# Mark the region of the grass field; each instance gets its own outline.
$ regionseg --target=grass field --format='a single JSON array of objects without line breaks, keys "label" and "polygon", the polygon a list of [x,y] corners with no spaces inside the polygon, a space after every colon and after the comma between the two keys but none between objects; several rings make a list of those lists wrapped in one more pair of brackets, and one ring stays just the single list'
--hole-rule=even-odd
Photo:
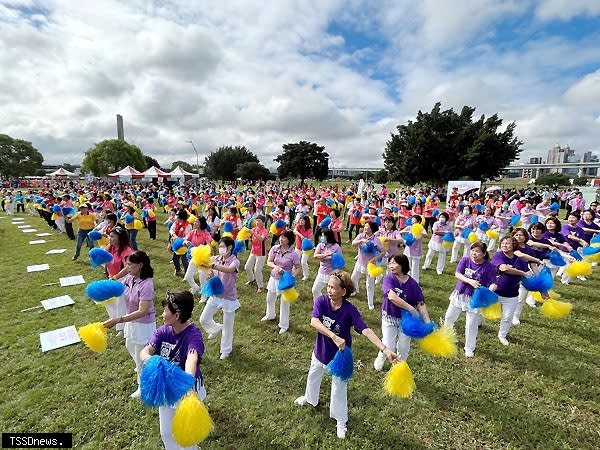
[{"label": "grass field", "polygon": [[[201,447],[206,449],[337,448],[364,449],[412,448],[492,449],[523,448],[593,449],[600,443],[600,306],[599,301],[600,277],[596,273],[585,283],[557,287],[563,298],[574,303],[574,310],[565,321],[551,321],[527,306],[522,316],[522,325],[511,330],[509,347],[503,347],[496,338],[498,323],[486,322],[481,326],[476,357],[466,360],[461,352],[450,359],[436,359],[425,354],[414,344],[409,359],[418,389],[410,400],[387,397],[382,388],[384,375],[371,367],[377,351],[364,338],[355,336],[353,349],[357,365],[349,387],[349,418],[347,439],[341,443],[335,436],[335,422],[329,418],[329,378],[323,379],[321,403],[316,409],[295,407],[293,400],[303,393],[315,334],[309,324],[311,307],[310,288],[313,280],[300,285],[301,299],[292,306],[290,331],[279,336],[276,322],[260,322],[265,306],[265,297],[242,285],[247,278],[243,272],[238,281],[241,306],[235,324],[234,350],[229,360],[219,361],[218,341],[208,341],[202,367],[209,396],[206,403],[217,428]],[[70,287],[42,286],[64,276],[82,274],[87,282],[102,278],[101,269],[92,270],[84,257],[72,263],[73,242],[53,231],[46,244],[28,245],[31,234],[21,233],[8,217],[0,220],[0,282],[3,289],[0,312],[0,375],[4,393],[0,408],[0,429],[4,432],[72,432],[74,447],[86,449],[161,449],[157,412],[128,397],[135,388],[134,364],[125,348],[123,339],[110,334],[108,351],[96,355],[80,344],[41,354],[38,334],[69,325],[79,326],[106,319],[105,309],[91,304],[84,295],[84,285]],[[145,229],[140,232],[137,243],[150,254],[155,269],[156,309],[167,290],[187,289],[187,285],[174,276],[166,246],[166,229],[159,224],[158,241],[149,241]],[[430,315],[438,321],[443,317],[454,282],[452,265],[441,278],[426,270],[421,277]],[[40,300],[65,294],[72,295],[76,305],[45,312],[20,310],[38,305]],[[379,312],[367,310],[364,287],[354,301],[368,324],[379,334]],[[26,274],[26,265],[50,263],[50,271]],[[20,215],[41,232],[49,230],[40,218]],[[460,347],[464,344],[464,315],[456,322]],[[68,248],[62,255],[44,255],[51,248]],[[346,257],[351,261],[354,253],[345,245]],[[380,305],[381,290],[377,285],[376,306]],[[196,323],[202,307],[193,311]],[[311,264],[313,276],[317,265]]]}]

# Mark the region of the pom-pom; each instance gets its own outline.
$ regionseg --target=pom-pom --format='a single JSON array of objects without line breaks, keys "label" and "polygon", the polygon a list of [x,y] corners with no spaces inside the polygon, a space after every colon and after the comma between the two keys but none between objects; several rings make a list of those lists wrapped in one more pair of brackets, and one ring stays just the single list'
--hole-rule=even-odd
[{"label": "pom-pom", "polygon": [[178,250],[183,247],[184,242],[184,238],[176,238],[171,244],[171,248],[173,252],[177,253]]},{"label": "pom-pom", "polygon": [[443,242],[447,242],[451,244],[454,243],[455,239],[455,238],[452,232],[447,232],[443,235],[442,240]]},{"label": "pom-pom", "polygon": [[486,307],[480,308],[480,312],[484,318],[488,319],[493,321],[501,319],[502,315],[501,310],[501,306],[499,302],[498,302]]},{"label": "pom-pom", "polygon": [[405,222],[405,225],[406,227],[411,226],[413,221],[412,222],[412,218],[408,218]]},{"label": "pom-pom", "polygon": [[148,216],[148,210],[144,209],[143,211],[142,209],[141,216],[143,218],[147,218]]},{"label": "pom-pom", "polygon": [[371,241],[368,242],[360,247],[360,250],[364,253],[370,254],[371,253],[375,253],[376,248],[373,242]]},{"label": "pom-pom", "polygon": [[476,210],[480,213],[484,211],[485,207],[485,206],[481,204],[478,204],[474,205]]},{"label": "pom-pom", "polygon": [[485,286],[481,286],[475,290],[470,302],[470,308],[481,308],[489,306],[497,302],[498,300],[498,295]]},{"label": "pom-pom", "polygon": [[152,407],[156,407],[176,404],[194,385],[196,381],[195,377],[185,372],[178,366],[157,355],[154,355],[146,360],[146,363],[140,377],[141,398],[145,405]]},{"label": "pom-pom", "polygon": [[[536,302],[541,303],[545,301],[540,292],[531,292],[532,297],[534,298]],[[554,291],[555,290],[551,290],[547,293],[549,297],[549,298],[555,300],[561,298],[561,295]]]},{"label": "pom-pom", "polygon": [[521,218],[520,214],[516,214],[512,216],[509,222],[509,226],[514,227],[518,224]]},{"label": "pom-pom", "polygon": [[557,202],[553,202],[550,206],[550,209],[555,212],[559,210],[559,204]]},{"label": "pom-pom", "polygon": [[[439,209],[438,210],[437,208],[432,211],[432,217],[437,218],[440,214],[441,213]],[[397,208],[396,209],[397,211]]]},{"label": "pom-pom", "polygon": [[596,254],[600,252],[600,247],[596,247],[586,246],[587,247],[583,247],[582,252],[584,256],[590,256]]},{"label": "pom-pom", "polygon": [[247,240],[251,238],[251,234],[249,230],[246,226],[244,226],[239,230],[238,234],[237,239],[243,241]]},{"label": "pom-pom", "polygon": [[150,218],[154,218],[156,215],[154,211],[155,210],[148,210],[148,217]]},{"label": "pom-pom", "polygon": [[61,212],[61,208],[60,205],[56,204],[52,206],[52,212],[55,213],[59,213]]},{"label": "pom-pom", "polygon": [[236,240],[234,244],[234,249],[233,247],[232,253],[235,257],[236,256],[241,253],[242,253],[246,250],[245,243],[243,240]]},{"label": "pom-pom", "polygon": [[88,239],[93,242],[97,241],[102,237],[102,233],[101,232],[97,230],[94,230],[88,233]]},{"label": "pom-pom", "polygon": [[169,220],[169,221],[166,222],[166,226],[169,231],[171,227],[172,227],[173,223],[173,222]]},{"label": "pom-pom", "polygon": [[200,245],[191,249],[191,260],[193,264],[197,267],[207,266],[211,264],[211,249],[209,245]]},{"label": "pom-pom", "polygon": [[456,336],[452,328],[445,325],[435,330],[425,337],[417,341],[422,350],[431,355],[441,357],[449,357],[457,354]]},{"label": "pom-pom", "polygon": [[190,214],[187,219],[187,222],[191,224],[193,224],[196,220],[196,216],[194,214]]},{"label": "pom-pom", "polygon": [[523,277],[521,281],[524,288],[530,291],[546,292],[550,290],[553,286],[553,279],[551,271],[545,267],[539,272],[539,274],[527,277]]},{"label": "pom-pom", "polygon": [[532,215],[529,220],[531,224],[536,223],[539,221],[539,217],[536,215]]},{"label": "pom-pom", "polygon": [[480,230],[484,232],[488,230],[489,230],[490,226],[488,222],[482,221],[484,222],[479,223],[478,227],[479,229]]},{"label": "pom-pom", "polygon": [[189,245],[186,253],[186,257],[187,261],[191,261],[192,257],[192,250],[196,247],[192,245]]},{"label": "pom-pom", "polygon": [[113,255],[109,252],[103,249],[99,248],[90,249],[88,254],[91,262],[91,267],[94,269],[103,264],[110,263],[113,259]]},{"label": "pom-pom", "polygon": [[54,212],[51,216],[51,220],[55,221],[56,220],[57,220],[59,216],[55,213]]},{"label": "pom-pom", "polygon": [[353,213],[353,217],[355,218],[359,218],[361,214],[360,210],[358,209],[356,209]]},{"label": "pom-pom", "polygon": [[180,447],[188,447],[202,443],[214,428],[213,422],[205,406],[200,399],[197,393],[192,392],[184,396],[184,397],[177,406],[171,425],[171,431],[175,440]]},{"label": "pom-pom", "polygon": [[233,234],[230,232],[225,232],[221,234],[221,237],[229,237],[233,239]]},{"label": "pom-pom", "polygon": [[380,266],[373,263],[374,262],[369,262],[367,266],[368,273],[370,277],[375,278],[376,278],[384,273],[385,267]]},{"label": "pom-pom", "polygon": [[296,288],[289,288],[291,289],[284,290],[281,295],[282,300],[286,301],[287,302],[293,302],[297,301],[299,297],[299,293]]},{"label": "pom-pom", "polygon": [[411,233],[416,239],[420,239],[422,236],[424,229],[424,227],[419,223],[415,223],[411,225]]},{"label": "pom-pom", "polygon": [[461,233],[461,237],[465,239],[468,239],[469,235],[473,232],[470,228],[464,228]]},{"label": "pom-pom", "polygon": [[139,230],[143,228],[143,224],[141,220],[135,219],[134,222],[134,228],[135,230]]},{"label": "pom-pom", "polygon": [[473,243],[477,242],[478,238],[475,232],[471,232],[468,236],[467,238],[469,242],[473,244]]},{"label": "pom-pom", "polygon": [[412,205],[416,202],[416,197],[414,196],[409,196],[408,198],[408,202],[411,206]]},{"label": "pom-pom", "polygon": [[383,245],[384,249],[386,249],[386,251],[389,247],[389,243],[386,238],[385,236],[378,236],[378,238]]},{"label": "pom-pom", "polygon": [[592,264],[587,261],[576,261],[566,266],[565,272],[569,277],[586,276],[591,275],[592,271]]},{"label": "pom-pom", "polygon": [[61,209],[63,215],[67,216],[71,216],[75,214],[76,212],[74,208],[70,207],[63,207],[62,210]]},{"label": "pom-pom", "polygon": [[103,247],[109,244],[109,239],[107,236],[103,235],[98,241],[98,245],[102,247]]},{"label": "pom-pom", "polygon": [[89,349],[97,353],[100,353],[105,351],[107,347],[107,330],[100,321],[96,323],[91,323],[79,328],[79,335],[82,340]]},{"label": "pom-pom", "polygon": [[201,295],[205,297],[218,297],[224,293],[224,287],[219,277],[213,276],[205,283],[201,290]]},{"label": "pom-pom", "polygon": [[332,220],[330,216],[326,216],[319,224],[319,226],[320,228],[325,229],[331,224]]},{"label": "pom-pom", "polygon": [[225,221],[223,225],[223,231],[226,232],[233,232],[234,228],[234,226],[232,222]]},{"label": "pom-pom", "polygon": [[279,219],[274,223],[277,230],[281,230],[285,229],[287,225],[286,221],[282,219]]},{"label": "pom-pom", "polygon": [[336,252],[331,257],[331,268],[335,270],[342,269],[344,268],[346,264],[345,260],[342,255]]},{"label": "pom-pom", "polygon": [[563,302],[558,300],[552,299],[544,301],[540,309],[543,315],[551,319],[555,319],[556,320],[565,318],[571,311],[573,307],[572,303]]},{"label": "pom-pom", "polygon": [[291,272],[290,272],[285,271],[282,275],[278,283],[278,291],[284,291],[288,289],[292,288],[296,286],[296,281],[294,277]]},{"label": "pom-pom", "polygon": [[405,398],[410,397],[416,388],[412,372],[406,361],[401,361],[394,365],[387,374],[385,379],[384,388],[389,395]]},{"label": "pom-pom", "polygon": [[549,261],[552,265],[557,267],[561,267],[566,265],[566,262],[562,256],[558,251],[554,250],[548,253]]},{"label": "pom-pom", "polygon": [[577,250],[573,250],[568,254],[576,260],[578,261],[582,261],[583,260],[583,256],[578,253]]},{"label": "pom-pom", "polygon": [[404,242],[405,246],[410,246],[416,242],[416,240],[413,234],[411,233],[404,235]]},{"label": "pom-pom", "polygon": [[301,247],[302,251],[309,251],[313,249],[314,247],[314,245],[311,239],[307,238],[303,238],[301,242]]},{"label": "pom-pom", "polygon": [[401,329],[404,335],[411,337],[419,339],[424,337],[430,334],[436,327],[434,322],[425,323],[418,314],[412,314],[407,312],[403,312],[401,318]]},{"label": "pom-pom", "polygon": [[491,239],[498,239],[499,237],[499,232],[495,230],[491,229],[487,231],[486,230],[486,235]]},{"label": "pom-pom", "polygon": [[346,382],[352,377],[354,362],[353,355],[350,347],[346,346],[343,350],[338,350],[335,355],[333,359],[327,364],[328,373],[332,376],[338,377],[341,381]]},{"label": "pom-pom", "polygon": [[130,214],[126,214],[124,218],[124,222],[127,224],[131,224],[135,220],[134,216]]},{"label": "pom-pom", "polygon": [[104,302],[114,297],[120,297],[125,292],[125,287],[123,283],[115,280],[98,280],[100,281],[95,281],[88,284],[85,289],[87,296],[93,301],[98,303],[100,302]]}]

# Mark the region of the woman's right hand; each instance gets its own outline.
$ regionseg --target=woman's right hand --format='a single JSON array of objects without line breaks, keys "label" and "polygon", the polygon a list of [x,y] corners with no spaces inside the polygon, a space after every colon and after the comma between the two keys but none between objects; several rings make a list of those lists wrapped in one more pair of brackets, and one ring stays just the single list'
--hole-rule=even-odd
[{"label": "woman's right hand", "polygon": [[345,339],[342,338],[336,335],[335,334],[333,338],[332,336],[333,343],[334,342],[340,351],[343,351],[346,345]]},{"label": "woman's right hand", "polygon": [[475,280],[471,280],[470,285],[475,289],[479,288],[481,285],[479,281]]}]

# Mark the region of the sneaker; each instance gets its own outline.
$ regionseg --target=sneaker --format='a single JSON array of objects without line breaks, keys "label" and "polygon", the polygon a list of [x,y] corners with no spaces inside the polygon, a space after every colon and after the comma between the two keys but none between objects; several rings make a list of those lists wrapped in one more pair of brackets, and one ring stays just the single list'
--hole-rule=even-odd
[{"label": "sneaker", "polygon": [[577,276],[577,279],[581,281],[587,281],[587,278],[584,276]]},{"label": "sneaker", "polygon": [[229,356],[229,354],[222,353],[220,356],[220,360],[224,360],[228,358]]},{"label": "sneaker", "polygon": [[257,290],[257,294],[263,293],[264,292],[264,288],[258,288]]},{"label": "sneaker", "polygon": [[530,295],[528,295],[525,300],[526,304],[533,308],[537,307],[535,299]]},{"label": "sneaker", "polygon": [[436,275],[443,275],[443,272],[439,271],[435,272],[438,274]]},{"label": "sneaker", "polygon": [[504,337],[498,336],[499,341],[503,344],[501,345],[507,346],[509,345],[509,341]]},{"label": "sneaker", "polygon": [[474,356],[474,352],[472,351],[466,351],[465,349],[465,357],[468,358],[473,358]]},{"label": "sneaker", "polygon": [[208,340],[212,340],[216,338],[216,337],[219,333],[220,329],[219,331],[211,333],[209,333],[207,338]]},{"label": "sneaker", "polygon": [[173,274],[175,276],[181,276],[182,272],[181,274],[181,271],[175,270]]},{"label": "sneaker", "polygon": [[295,399],[294,403],[298,406],[306,406],[308,403],[305,396],[304,395]]},{"label": "sneaker", "polygon": [[303,277],[301,281],[307,281],[309,278],[310,277]]},{"label": "sneaker", "polygon": [[280,328],[279,333],[280,335],[285,333],[289,330],[286,328]]},{"label": "sneaker", "polygon": [[72,258],[72,261],[76,261],[78,258],[79,257],[74,255]]},{"label": "sneaker", "polygon": [[267,315],[266,315],[261,318],[261,321],[270,321],[275,320],[275,317],[271,317]]},{"label": "sneaker", "polygon": [[244,284],[247,286],[257,283],[255,282],[257,281],[253,280],[249,281],[251,280],[248,281]]},{"label": "sneaker", "polygon": [[345,439],[346,437],[347,428],[345,424],[341,423],[338,423],[336,429],[337,433],[337,437],[340,439]]},{"label": "sneaker", "polygon": [[374,305],[370,305],[368,306],[369,310],[374,310],[375,308],[375,306]]},{"label": "sneaker", "polygon": [[374,367],[376,371],[381,371],[383,368],[385,363],[386,357],[384,353],[380,352],[379,353],[374,362]]},{"label": "sneaker", "polygon": [[141,392],[139,387],[137,390],[133,392],[130,396],[130,398],[134,399],[142,397],[141,396]]},{"label": "sneaker", "polygon": [[520,325],[521,323],[519,319],[520,318],[514,317],[512,319],[512,325]]}]

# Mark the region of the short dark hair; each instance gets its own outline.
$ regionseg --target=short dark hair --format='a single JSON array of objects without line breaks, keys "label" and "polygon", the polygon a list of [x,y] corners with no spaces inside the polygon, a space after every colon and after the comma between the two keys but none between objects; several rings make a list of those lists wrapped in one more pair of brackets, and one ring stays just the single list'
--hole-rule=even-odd
[{"label": "short dark hair", "polygon": [[343,298],[346,299],[352,295],[355,291],[355,287],[350,275],[346,272],[341,270],[336,270],[331,273],[329,277],[335,277],[340,283],[340,285],[345,291]]},{"label": "short dark hair", "polygon": [[371,220],[366,223],[370,228],[373,233],[376,233],[379,229],[379,225],[376,221],[372,220]]},{"label": "short dark hair", "polygon": [[219,242],[225,244],[226,247],[232,247],[232,251],[235,244],[235,242],[231,237],[227,236],[223,237],[222,237]]},{"label": "short dark hair", "polygon": [[179,322],[184,323],[191,318],[194,305],[194,297],[192,293],[188,291],[182,291],[180,292],[167,292],[166,298],[162,302],[162,306],[168,308],[173,314],[180,313]]},{"label": "short dark hair", "polygon": [[410,265],[409,260],[407,256],[403,254],[398,254],[391,256],[388,261],[394,260],[401,268],[403,274],[408,274],[410,270]]},{"label": "short dark hair", "polygon": [[484,258],[487,262],[489,259],[489,253],[486,248],[488,248],[486,243],[479,241],[477,241],[470,245],[470,250],[472,250],[476,248],[480,249],[483,253],[484,254]]},{"label": "short dark hair", "polygon": [[325,238],[327,243],[332,244],[337,243],[336,239],[335,238],[335,234],[332,229],[327,228],[327,229],[322,230],[322,233]]},{"label": "short dark hair", "polygon": [[286,237],[288,241],[288,243],[290,247],[294,247],[295,237],[294,233],[290,230],[285,230],[281,235]]},{"label": "short dark hair", "polygon": [[185,210],[180,210],[179,212],[178,210],[177,216],[179,220],[187,220],[188,218],[188,212]]},{"label": "short dark hair", "polygon": [[145,252],[141,251],[135,251],[128,257],[128,261],[132,263],[137,264],[142,263],[142,266],[140,275],[140,279],[144,280],[145,279],[153,277],[153,269],[151,265],[149,256]]}]

